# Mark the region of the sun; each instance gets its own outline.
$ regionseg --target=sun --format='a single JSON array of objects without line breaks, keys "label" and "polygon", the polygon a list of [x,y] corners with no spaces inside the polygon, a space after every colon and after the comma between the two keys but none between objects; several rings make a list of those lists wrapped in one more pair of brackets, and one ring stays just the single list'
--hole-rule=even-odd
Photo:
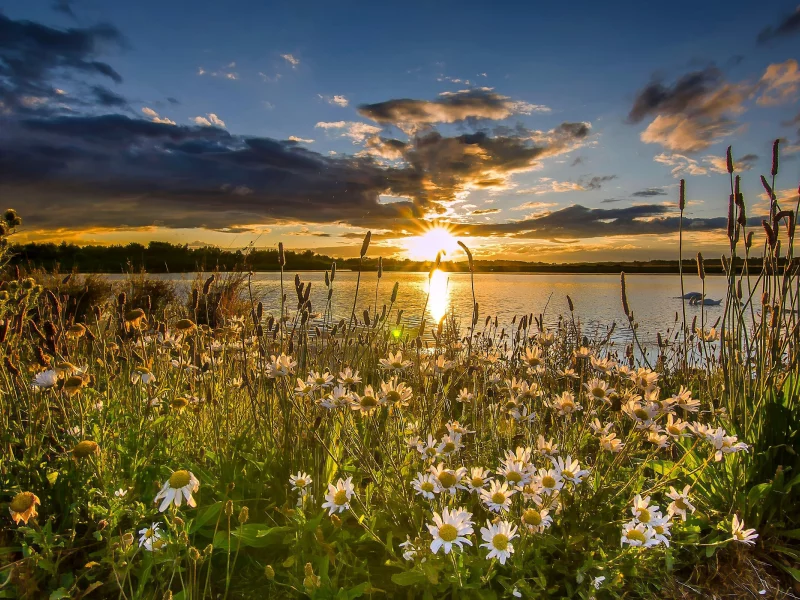
[{"label": "sun", "polygon": [[408,257],[413,260],[421,260],[430,261],[435,260],[438,253],[443,251],[445,255],[450,255],[459,248],[456,238],[444,227],[436,226],[427,230],[420,235],[409,238],[406,242],[406,253]]}]

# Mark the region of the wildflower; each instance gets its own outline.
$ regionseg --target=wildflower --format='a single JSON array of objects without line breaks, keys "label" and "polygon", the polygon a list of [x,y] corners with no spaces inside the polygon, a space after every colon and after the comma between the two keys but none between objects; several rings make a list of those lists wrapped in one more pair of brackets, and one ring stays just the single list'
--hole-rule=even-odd
[{"label": "wildflower", "polygon": [[329,516],[337,512],[340,513],[350,508],[350,502],[354,493],[354,488],[352,484],[352,477],[348,477],[346,480],[339,478],[335,487],[333,484],[328,484],[328,492],[325,496],[326,502],[322,504],[322,508],[329,508]]},{"label": "wildflower", "polygon": [[688,494],[691,488],[687,484],[680,493],[674,487],[670,486],[670,491],[667,495],[672,501],[667,508],[668,515],[672,515],[679,514],[685,522],[687,518],[687,511],[694,513],[696,508],[691,503],[689,499]]},{"label": "wildflower", "polygon": [[465,467],[460,467],[455,470],[445,468],[444,463],[440,462],[438,466],[432,466],[429,468],[430,472],[436,480],[437,486],[437,492],[441,493],[446,491],[455,496],[457,489],[465,489],[462,480],[466,472]]},{"label": "wildflower", "polygon": [[416,478],[412,482],[412,487],[416,490],[417,494],[431,501],[440,490],[436,479],[433,474],[429,473],[426,474],[418,473]]},{"label": "wildflower", "polygon": [[589,359],[592,355],[591,350],[584,346],[582,346],[573,352],[573,355],[576,360],[584,360]]},{"label": "wildflower", "polygon": [[710,436],[705,436],[715,449],[715,461],[720,462],[725,454],[735,453],[741,451],[748,451],[749,446],[743,442],[737,442],[737,436],[733,436],[727,435],[724,429],[719,428]]},{"label": "wildflower", "polygon": [[413,395],[411,389],[404,382],[398,382],[396,377],[381,383],[381,397],[384,402],[391,406],[407,406]]},{"label": "wildflower", "polygon": [[444,355],[439,355],[433,365],[434,372],[439,373],[445,373],[450,370],[455,366],[453,362],[445,359]]},{"label": "wildflower", "polygon": [[33,378],[31,385],[36,389],[48,389],[54,387],[58,381],[58,371],[52,370],[47,370],[37,373]]},{"label": "wildflower", "polygon": [[509,412],[509,416],[515,420],[521,423],[532,423],[535,419],[536,415],[529,411],[528,407],[524,405],[513,408]]},{"label": "wildflower", "polygon": [[403,360],[402,352],[398,350],[396,354],[388,353],[388,358],[380,359],[380,367],[386,370],[404,370],[408,368],[412,365],[412,362],[407,360]]},{"label": "wildflower", "polygon": [[558,445],[553,442],[553,440],[547,440],[540,434],[537,439],[537,449],[539,453],[546,456],[558,454]]},{"label": "wildflower", "polygon": [[580,484],[584,476],[589,475],[589,470],[581,469],[579,462],[568,455],[566,460],[561,457],[555,458],[551,457],[550,459],[555,469],[558,473],[560,478],[562,478],[576,485]]},{"label": "wildflower", "polygon": [[498,470],[498,474],[502,475],[512,487],[522,487],[531,481],[531,477],[529,471],[530,465],[528,463],[516,460],[510,460],[506,459]]},{"label": "wildflower", "polygon": [[669,437],[651,429],[648,433],[647,437],[647,441],[654,444],[660,449],[667,448],[669,445]]},{"label": "wildflower", "polygon": [[544,494],[551,494],[557,492],[563,488],[564,483],[558,470],[556,469],[550,469],[540,468],[536,477],[536,480]]},{"label": "wildflower", "polygon": [[583,384],[590,396],[596,400],[607,401],[608,403],[610,394],[615,392],[614,388],[609,388],[608,384],[604,381],[598,378],[594,378]]},{"label": "wildflower", "polygon": [[466,536],[473,533],[472,514],[461,508],[451,511],[446,506],[440,515],[434,512],[433,517],[434,524],[428,524],[427,526],[433,538],[430,546],[431,552],[436,553],[443,548],[445,554],[449,554],[455,545],[463,551],[463,544],[472,545],[472,543]]},{"label": "wildflower", "polygon": [[361,382],[362,380],[360,376],[358,371],[353,371],[350,367],[346,367],[343,371],[340,372],[337,381],[342,385],[346,387],[351,387]]},{"label": "wildflower", "polygon": [[426,442],[422,442],[417,445],[417,449],[424,459],[433,460],[438,456],[438,445],[436,441],[433,436],[429,434]]},{"label": "wildflower", "polygon": [[577,403],[573,394],[567,391],[566,391],[554,399],[551,405],[553,408],[557,410],[560,416],[569,416],[575,412],[582,410],[582,406],[578,403]]},{"label": "wildflower", "polygon": [[719,340],[719,334],[716,329],[713,327],[707,330],[700,328],[696,328],[696,332],[700,340],[704,342],[709,343]]},{"label": "wildflower", "polygon": [[330,387],[334,379],[332,375],[328,372],[321,373],[313,371],[311,371],[307,377],[306,383],[314,389],[320,389]]},{"label": "wildflower", "polygon": [[441,443],[437,446],[437,451],[440,456],[447,456],[457,452],[464,447],[458,434],[451,435],[446,433],[442,438]]},{"label": "wildflower", "polygon": [[640,367],[638,370],[631,372],[630,377],[633,383],[643,390],[651,389],[655,385],[659,378],[659,374],[645,367]]},{"label": "wildflower", "polygon": [[606,374],[610,372],[613,368],[615,364],[613,360],[607,357],[602,358],[593,356],[591,356],[590,361],[592,368],[602,373]]},{"label": "wildflower", "polygon": [[600,447],[604,449],[613,453],[617,453],[621,451],[625,444],[617,437],[615,433],[609,433],[611,434],[602,435],[599,439]]},{"label": "wildflower", "polygon": [[469,476],[466,480],[466,484],[469,490],[477,493],[492,481],[489,470],[481,467],[472,467]]},{"label": "wildflower", "polygon": [[660,517],[659,506],[650,504],[650,495],[643,498],[638,493],[634,499],[631,511],[636,522],[647,524],[649,523],[655,518]]},{"label": "wildflower", "polygon": [[536,346],[531,348],[526,348],[524,360],[527,365],[534,368],[539,366],[542,362],[540,350]]},{"label": "wildflower", "polygon": [[291,475],[289,479],[290,483],[292,486],[293,490],[298,491],[302,494],[306,494],[306,489],[313,481],[311,477],[306,473],[298,470],[297,474]]},{"label": "wildflower", "polygon": [[164,543],[162,539],[162,533],[159,531],[160,523],[153,522],[149,528],[144,528],[138,531],[140,535],[139,542],[139,547],[151,552],[159,550],[163,547]]},{"label": "wildflower", "polygon": [[554,344],[555,340],[555,334],[552,333],[545,330],[542,330],[537,336],[537,341],[541,346],[545,348],[550,346]]},{"label": "wildflower", "polygon": [[639,396],[635,396],[622,406],[624,412],[635,421],[637,429],[645,429],[652,425],[659,411],[659,407],[656,403],[643,404]]},{"label": "wildflower", "polygon": [[114,492],[114,496],[118,498],[123,498],[127,495],[128,491],[127,489],[121,488]]},{"label": "wildflower", "polygon": [[309,384],[305,381],[297,377],[297,385],[294,390],[296,396],[301,398],[303,397],[310,396],[314,391],[314,386]]},{"label": "wildflower", "polygon": [[689,423],[681,420],[680,418],[675,418],[671,413],[667,417],[667,421],[663,430],[671,437],[675,439],[688,436],[689,434],[684,431],[689,425]]},{"label": "wildflower", "polygon": [[336,385],[329,394],[322,399],[318,401],[319,405],[327,409],[332,409],[351,405],[354,395],[341,385]]},{"label": "wildflower", "polygon": [[643,547],[648,548],[659,544],[659,541],[654,538],[655,534],[652,528],[645,524],[634,521],[630,521],[623,526],[621,541],[621,545],[628,544],[633,547]]},{"label": "wildflower", "polygon": [[744,529],[744,522],[739,519],[737,514],[733,516],[731,532],[732,531],[733,540],[749,545],[755,545],[755,540],[759,537],[755,529]]},{"label": "wildflower", "polygon": [[612,421],[604,425],[601,422],[597,417],[590,423],[590,427],[596,435],[601,436],[607,435],[613,427]]},{"label": "wildflower", "polygon": [[63,391],[67,393],[68,396],[73,396],[79,392],[84,386],[86,382],[82,376],[72,376],[67,378],[63,386]]},{"label": "wildflower", "polygon": [[12,518],[17,525],[21,522],[27,525],[30,518],[35,518],[37,514],[36,506],[41,504],[39,498],[31,492],[25,492],[17,493],[8,506]]},{"label": "wildflower", "polygon": [[514,551],[511,541],[517,537],[517,527],[511,525],[507,520],[494,524],[487,520],[487,527],[481,529],[482,538],[485,543],[480,546],[486,548],[490,551],[485,558],[489,559],[496,558],[503,566]]},{"label": "wildflower", "polygon": [[372,413],[381,406],[382,402],[376,395],[371,385],[367,385],[364,389],[363,395],[353,395],[353,401],[351,405],[352,410],[360,411],[363,414],[368,415]]},{"label": "wildflower", "polygon": [[457,401],[464,403],[472,402],[474,395],[466,388],[462,388],[456,398]]},{"label": "wildflower", "polygon": [[156,381],[156,378],[148,368],[143,366],[137,366],[131,374],[131,382],[134,384],[140,383],[144,385],[147,385]]},{"label": "wildflower", "polygon": [[520,598],[522,597],[522,593],[520,591],[517,587],[513,587],[515,588],[512,591],[512,596],[516,598]]},{"label": "wildflower", "polygon": [[690,390],[683,386],[681,386],[680,391],[672,396],[671,399],[675,405],[680,407],[689,412],[696,412],[699,408],[700,404],[698,400],[692,399],[692,394]]},{"label": "wildflower", "polygon": [[290,356],[288,356],[283,352],[279,356],[271,355],[270,359],[271,361],[269,365],[267,365],[267,377],[272,378],[285,377],[293,374],[298,363]]},{"label": "wildflower", "polygon": [[200,484],[194,474],[187,470],[174,471],[155,498],[155,502],[161,499],[162,503],[159,507],[159,511],[164,512],[173,502],[176,507],[180,507],[184,498],[190,507],[195,507],[196,503],[191,493],[198,491]]},{"label": "wildflower", "polygon": [[654,534],[654,539],[668,547],[669,547],[669,538],[671,534],[670,530],[672,523],[668,517],[658,515],[649,524]]},{"label": "wildflower", "polygon": [[599,590],[601,587],[606,578],[605,576],[597,576],[592,580],[592,584],[594,588],[594,589]]},{"label": "wildflower", "polygon": [[551,526],[553,520],[547,509],[529,507],[524,510],[521,517],[522,524],[526,527],[529,532],[534,533],[540,533]]},{"label": "wildflower", "polygon": [[457,435],[460,436],[468,434],[475,433],[475,431],[466,429],[466,426],[462,425],[457,421],[448,421],[445,426],[451,436]]},{"label": "wildflower", "polygon": [[511,498],[517,491],[513,489],[509,490],[508,483],[500,483],[496,481],[491,481],[489,489],[481,489],[479,493],[482,501],[486,506],[490,510],[498,513],[509,510],[511,503]]},{"label": "wildflower", "polygon": [[407,535],[407,540],[399,544],[400,547],[403,548],[403,558],[408,561],[412,561],[416,555],[418,551]]},{"label": "wildflower", "polygon": [[72,450],[73,457],[77,459],[85,458],[93,454],[99,453],[99,446],[96,442],[89,440],[84,440],[75,445]]},{"label": "wildflower", "polygon": [[557,370],[559,377],[569,379],[574,379],[576,380],[580,378],[580,376],[573,368],[565,367],[567,368]]}]

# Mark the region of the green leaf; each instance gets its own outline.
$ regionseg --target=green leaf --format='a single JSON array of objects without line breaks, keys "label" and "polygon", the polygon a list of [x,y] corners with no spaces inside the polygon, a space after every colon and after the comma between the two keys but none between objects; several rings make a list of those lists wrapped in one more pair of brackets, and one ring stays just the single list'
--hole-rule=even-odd
[{"label": "green leaf", "polygon": [[71,598],[70,597],[69,591],[62,587],[55,590],[50,594],[49,599],[52,600],[59,600]]},{"label": "green leaf", "polygon": [[426,574],[416,570],[412,570],[399,573],[393,574],[391,578],[392,582],[400,586],[410,586],[424,583],[428,581],[428,578]]},{"label": "green leaf", "polygon": [[[243,547],[255,547],[253,548],[266,547],[278,543],[277,538],[293,529],[289,527],[268,527],[263,524],[245,524],[231,532],[230,547],[235,549],[239,544]],[[224,550],[228,550],[228,533],[225,531],[218,531],[213,540],[214,547]]]}]

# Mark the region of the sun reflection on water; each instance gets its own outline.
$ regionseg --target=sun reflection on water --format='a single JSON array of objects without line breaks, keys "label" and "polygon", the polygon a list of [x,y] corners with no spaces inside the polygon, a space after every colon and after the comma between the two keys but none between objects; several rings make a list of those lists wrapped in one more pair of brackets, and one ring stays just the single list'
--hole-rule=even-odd
[{"label": "sun reflection on water", "polygon": [[428,311],[431,316],[437,323],[444,317],[448,310],[449,306],[449,296],[448,275],[436,268],[429,279],[428,287],[426,291],[429,292]]}]

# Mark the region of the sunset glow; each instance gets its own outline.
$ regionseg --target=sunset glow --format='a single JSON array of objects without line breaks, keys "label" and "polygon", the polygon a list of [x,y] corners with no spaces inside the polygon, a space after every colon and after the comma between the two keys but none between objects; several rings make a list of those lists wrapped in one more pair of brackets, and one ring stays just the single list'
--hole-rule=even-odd
[{"label": "sunset glow", "polygon": [[439,252],[443,252],[445,256],[449,257],[459,249],[456,238],[446,228],[437,226],[429,229],[424,233],[409,239],[406,243],[406,253],[407,257],[413,260],[434,260]]}]

